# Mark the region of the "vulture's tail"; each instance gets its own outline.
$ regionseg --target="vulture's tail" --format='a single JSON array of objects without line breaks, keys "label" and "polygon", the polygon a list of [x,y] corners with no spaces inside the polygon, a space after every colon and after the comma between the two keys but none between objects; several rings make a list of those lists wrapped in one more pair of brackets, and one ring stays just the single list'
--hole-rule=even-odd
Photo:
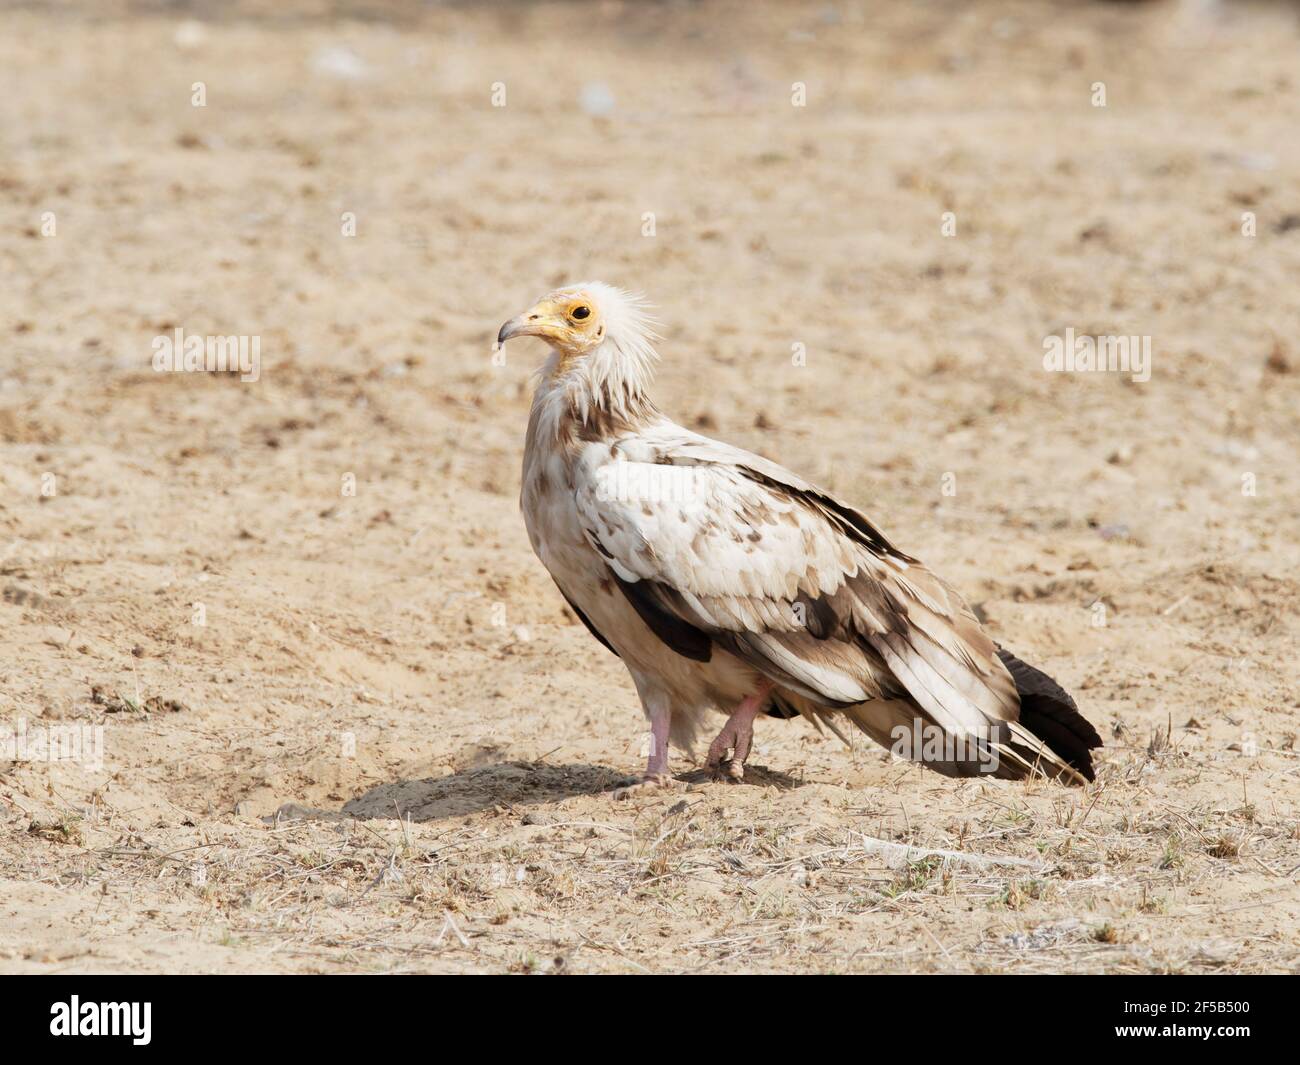
[{"label": "vulture's tail", "polygon": [[[1013,723],[989,721],[992,735],[959,738],[938,725],[916,700],[901,691],[860,704],[830,708],[782,688],[772,694],[766,713],[787,719],[802,715],[819,728],[825,726],[847,743],[835,721],[843,715],[873,740],[901,757],[921,762],[930,769],[950,777],[976,777],[986,775],[1013,780],[1035,777],[1053,778],[1073,785],[1095,780],[1091,751],[1102,746],[1100,735],[1080,713],[1074,699],[1049,676],[1000,647],[997,654],[1010,675],[1019,696],[1019,717]],[[936,735],[951,742],[931,744]]]},{"label": "vulture's tail", "polygon": [[[999,648],[997,653],[1013,679],[1020,697],[1019,720],[1007,745],[1012,753],[1012,769],[1022,762],[1031,768],[1015,776],[1046,775],[1077,783],[1095,780],[1091,751],[1103,745],[1096,730],[1080,713],[1074,699],[1049,676],[1024,662],[1005,649]],[[1017,735],[1022,729],[1030,733],[1029,737]],[[1043,746],[1051,753],[1044,756]]]},{"label": "vulture's tail", "polygon": [[1035,777],[1053,778],[1069,784],[1082,784],[1095,779],[1090,751],[1103,745],[1098,733],[1080,713],[1073,699],[1050,677],[1001,648],[997,651],[1016,687],[1020,700],[1018,721],[996,725],[994,738],[982,737],[955,748],[946,743],[931,747],[926,736],[954,737],[936,725],[915,700],[901,695],[834,710],[818,707],[786,692],[774,700],[770,714],[787,717],[800,713],[835,730],[834,717],[841,712],[871,738],[900,756],[921,762],[928,768],[949,777],[977,777],[985,775],[1013,780]]}]

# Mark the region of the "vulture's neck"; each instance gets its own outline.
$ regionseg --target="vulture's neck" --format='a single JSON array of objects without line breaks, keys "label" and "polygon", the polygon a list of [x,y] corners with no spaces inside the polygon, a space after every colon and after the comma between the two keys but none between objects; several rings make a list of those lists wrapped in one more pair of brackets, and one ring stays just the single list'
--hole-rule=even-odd
[{"label": "vulture's neck", "polygon": [[533,403],[533,418],[542,434],[586,440],[608,437],[636,431],[662,418],[649,396],[648,389],[653,377],[653,361],[657,357],[648,342],[640,338],[617,340],[611,336],[586,356],[573,357],[555,350],[541,369]]}]

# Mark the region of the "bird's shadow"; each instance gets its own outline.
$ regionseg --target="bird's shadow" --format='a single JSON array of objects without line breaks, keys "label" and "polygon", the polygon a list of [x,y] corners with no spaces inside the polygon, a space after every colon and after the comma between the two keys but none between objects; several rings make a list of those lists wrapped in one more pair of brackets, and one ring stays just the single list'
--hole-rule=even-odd
[{"label": "bird's shadow", "polygon": [[717,784],[721,787],[739,786],[776,787],[781,790],[791,790],[803,786],[806,781],[781,771],[758,765],[745,764],[743,780],[734,782],[721,780],[713,770],[700,767],[674,775],[676,780],[687,784],[698,785]]},{"label": "bird's shadow", "polygon": [[[603,765],[575,764],[556,765],[544,762],[513,761],[469,768],[442,777],[397,781],[378,785],[346,802],[340,810],[333,811],[286,804],[266,821],[292,819],[329,820],[407,819],[417,823],[464,816],[496,807],[511,809],[555,803],[574,796],[611,793],[636,781],[636,777]],[[803,782],[784,773],[758,766],[746,766],[744,785],[775,786],[784,790],[801,786]],[[688,785],[708,785],[715,779],[709,770],[697,769],[676,775],[679,782]],[[736,785],[717,783],[719,789]]]},{"label": "bird's shadow", "polygon": [[340,811],[343,815],[360,819],[392,819],[400,816],[416,822],[432,821],[471,814],[496,807],[513,808],[553,803],[575,796],[610,792],[631,782],[627,774],[603,765],[553,764],[544,762],[512,761],[469,768],[442,777],[400,781],[379,785],[347,802]]}]

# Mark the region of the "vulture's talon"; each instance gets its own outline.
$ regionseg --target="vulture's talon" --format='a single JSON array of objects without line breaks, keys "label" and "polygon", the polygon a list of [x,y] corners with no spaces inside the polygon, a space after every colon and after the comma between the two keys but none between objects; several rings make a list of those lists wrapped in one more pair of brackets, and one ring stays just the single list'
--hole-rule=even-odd
[{"label": "vulture's talon", "polygon": [[710,763],[708,767],[711,771],[711,778],[714,782],[735,783],[743,781],[744,775],[744,764],[732,756],[719,761]]},{"label": "vulture's talon", "polygon": [[648,774],[638,781],[616,789],[612,793],[612,798],[617,801],[646,796],[654,792],[676,788],[680,783],[668,774]]}]

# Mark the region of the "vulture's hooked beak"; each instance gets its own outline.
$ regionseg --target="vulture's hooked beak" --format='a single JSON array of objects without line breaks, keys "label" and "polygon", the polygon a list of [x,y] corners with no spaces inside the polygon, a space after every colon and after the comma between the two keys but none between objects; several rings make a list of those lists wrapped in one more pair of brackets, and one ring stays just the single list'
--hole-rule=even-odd
[{"label": "vulture's hooked beak", "polygon": [[498,347],[511,338],[522,336],[536,336],[544,338],[554,338],[557,332],[566,328],[567,324],[562,314],[558,313],[554,307],[544,301],[523,314],[511,319],[503,324],[497,336]]}]

